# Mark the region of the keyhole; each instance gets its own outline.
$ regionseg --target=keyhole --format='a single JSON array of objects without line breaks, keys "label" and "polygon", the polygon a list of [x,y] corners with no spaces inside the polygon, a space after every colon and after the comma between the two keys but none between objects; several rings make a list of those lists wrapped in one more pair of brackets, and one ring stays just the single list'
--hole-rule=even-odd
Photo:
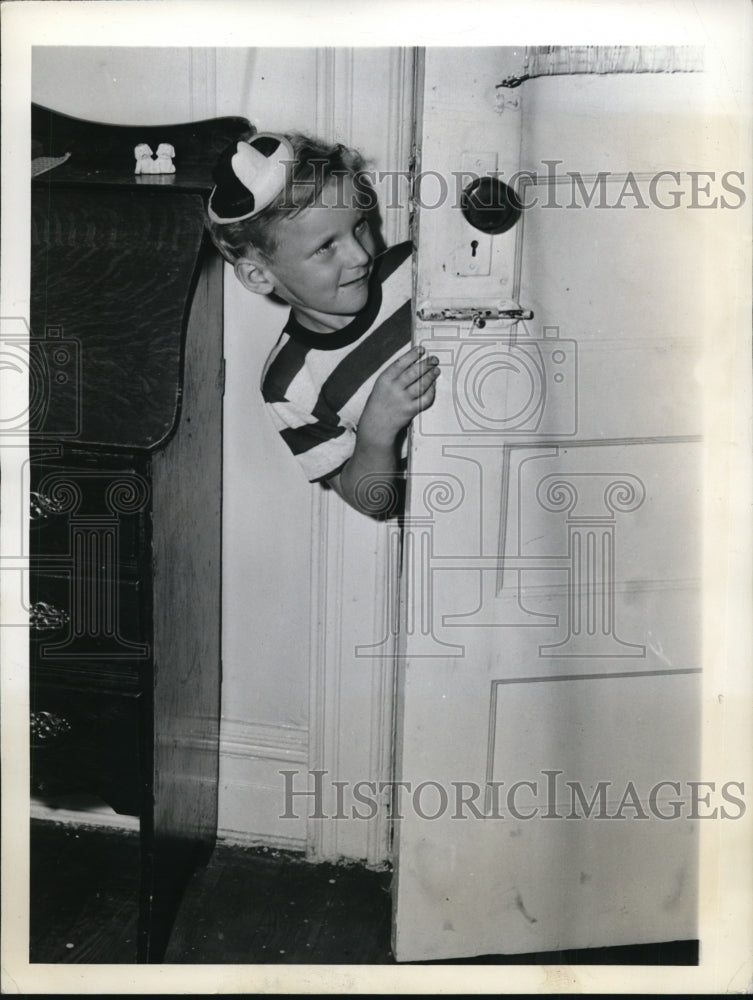
[{"label": "keyhole", "polygon": [[478,245],[478,241],[474,239],[471,243],[472,258],[476,258],[476,252]]}]

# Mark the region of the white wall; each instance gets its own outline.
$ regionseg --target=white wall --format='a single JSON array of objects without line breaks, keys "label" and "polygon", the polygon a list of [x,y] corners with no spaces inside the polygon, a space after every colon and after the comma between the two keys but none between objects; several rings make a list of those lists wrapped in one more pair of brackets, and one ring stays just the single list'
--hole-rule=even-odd
[{"label": "white wall", "polygon": [[[305,824],[289,820],[277,823],[280,780],[277,770],[287,765],[305,768],[308,755],[311,489],[265,414],[258,384],[265,358],[278,337],[288,311],[244,290],[228,265],[225,280],[225,350],[226,360],[223,590],[223,751],[221,771],[220,825],[225,830],[264,837],[276,834],[279,843],[305,839]],[[217,114],[242,114],[261,130],[311,129],[315,116],[315,55],[314,51],[254,50],[220,50],[217,54]]]},{"label": "white wall", "polygon": [[108,47],[35,47],[32,58],[32,101],[73,116],[121,124],[154,124],[191,120],[191,92],[192,50],[172,48],[141,49]]},{"label": "white wall", "polygon": [[[246,292],[227,268],[226,281],[226,353],[228,368],[226,403],[224,698],[221,819],[224,829],[281,843],[307,843],[311,856],[382,858],[386,845],[386,825],[376,834],[364,823],[309,824],[280,817],[282,797],[281,767],[324,767],[332,778],[375,779],[387,768],[391,712],[389,663],[353,661],[355,644],[373,642],[384,579],[377,556],[386,539],[385,530],[344,508],[340,499],[309,485],[269,422],[257,387],[262,366],[285,321],[287,310]],[[299,130],[357,146],[375,169],[407,167],[406,129],[411,126],[401,113],[410,68],[396,50],[250,49],[217,51],[217,114],[245,114],[259,130]],[[407,236],[407,205],[383,210],[387,243]],[[303,773],[297,787],[308,784]]]}]

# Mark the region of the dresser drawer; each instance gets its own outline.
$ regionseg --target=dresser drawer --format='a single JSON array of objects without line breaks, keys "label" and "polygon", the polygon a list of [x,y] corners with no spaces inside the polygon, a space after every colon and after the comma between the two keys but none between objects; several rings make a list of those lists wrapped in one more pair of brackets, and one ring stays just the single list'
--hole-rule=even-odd
[{"label": "dresser drawer", "polygon": [[95,468],[82,463],[78,466],[51,464],[33,463],[30,490],[30,543],[32,555],[39,557],[52,557],[72,569],[78,560],[96,558],[103,564],[113,561],[133,575],[137,569],[138,553],[143,550],[149,499],[149,486],[147,480],[133,468]]},{"label": "dresser drawer", "polygon": [[139,721],[141,696],[137,693],[128,694],[32,683],[31,692],[31,787],[33,792],[52,796],[84,791],[100,797],[118,812],[138,815],[141,808],[142,782],[140,771],[142,760]]},{"label": "dresser drawer", "polygon": [[84,671],[89,664],[121,663],[125,661],[142,661],[148,659],[151,650],[142,598],[142,587],[138,580],[120,579],[116,568],[111,572],[104,573],[94,566],[88,575],[33,573],[30,584],[30,654],[33,665],[76,663]]}]

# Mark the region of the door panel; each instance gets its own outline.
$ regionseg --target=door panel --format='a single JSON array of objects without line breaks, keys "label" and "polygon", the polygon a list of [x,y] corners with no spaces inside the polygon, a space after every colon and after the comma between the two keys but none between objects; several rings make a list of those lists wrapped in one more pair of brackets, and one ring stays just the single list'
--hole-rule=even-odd
[{"label": "door panel", "polygon": [[[401,961],[679,940],[695,937],[698,802],[691,783],[698,780],[700,680],[701,405],[698,372],[706,310],[704,226],[689,212],[530,209],[512,232],[493,237],[490,275],[466,277],[463,295],[448,284],[439,214],[419,208],[417,304],[499,301],[502,287],[509,302],[535,313],[527,322],[417,322],[416,338],[440,357],[442,371],[435,405],[414,423],[406,526],[397,741],[397,866],[394,950]],[[458,68],[462,53],[427,52],[421,144],[423,161],[450,172],[477,143],[508,150],[526,117],[480,121],[490,82],[503,75],[489,53],[471,81]],[[454,82],[453,101],[471,103],[478,131],[451,142],[444,93]]]}]

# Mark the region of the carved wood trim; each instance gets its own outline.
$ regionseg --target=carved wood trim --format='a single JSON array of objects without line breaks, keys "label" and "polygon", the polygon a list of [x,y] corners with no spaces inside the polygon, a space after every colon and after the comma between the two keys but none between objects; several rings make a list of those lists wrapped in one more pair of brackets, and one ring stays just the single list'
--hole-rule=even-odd
[{"label": "carved wood trim", "polygon": [[[312,493],[311,522],[311,571],[309,768],[327,770],[325,789],[345,774],[340,764],[353,765],[353,729],[343,717],[343,692],[352,677],[354,651],[343,649],[342,636],[358,630],[365,646],[383,640],[388,573],[395,570],[389,552],[390,527],[364,520],[358,531],[372,532],[376,599],[370,621],[345,598],[344,574],[357,542],[349,540],[351,516],[337,495],[317,488]],[[369,712],[360,722],[360,738],[366,742],[357,756],[365,780],[388,780],[391,774],[392,754],[394,658],[383,656],[355,660],[364,690],[368,690]],[[316,70],[316,132],[324,138],[348,142],[353,131],[353,98],[359,58],[357,49],[317,49]],[[309,819],[307,835],[309,857],[319,859],[352,856],[354,842],[361,844],[368,863],[377,864],[389,857],[390,823],[386,809],[380,809],[374,820]],[[413,50],[397,48],[389,53],[384,162],[391,169],[407,163],[412,136]],[[408,211],[385,211],[385,234],[388,244],[408,237]],[[348,823],[367,829],[348,833]]]},{"label": "carved wood trim", "polygon": [[[415,51],[408,48],[395,48],[390,50],[387,92],[387,107],[388,123],[384,155],[384,161],[390,169],[400,169],[409,162],[413,135],[414,117],[413,98],[415,63]],[[409,218],[406,209],[408,192],[407,185],[401,185],[399,189],[401,201],[405,198],[406,206],[384,210],[384,234],[388,247],[409,238]]]}]

